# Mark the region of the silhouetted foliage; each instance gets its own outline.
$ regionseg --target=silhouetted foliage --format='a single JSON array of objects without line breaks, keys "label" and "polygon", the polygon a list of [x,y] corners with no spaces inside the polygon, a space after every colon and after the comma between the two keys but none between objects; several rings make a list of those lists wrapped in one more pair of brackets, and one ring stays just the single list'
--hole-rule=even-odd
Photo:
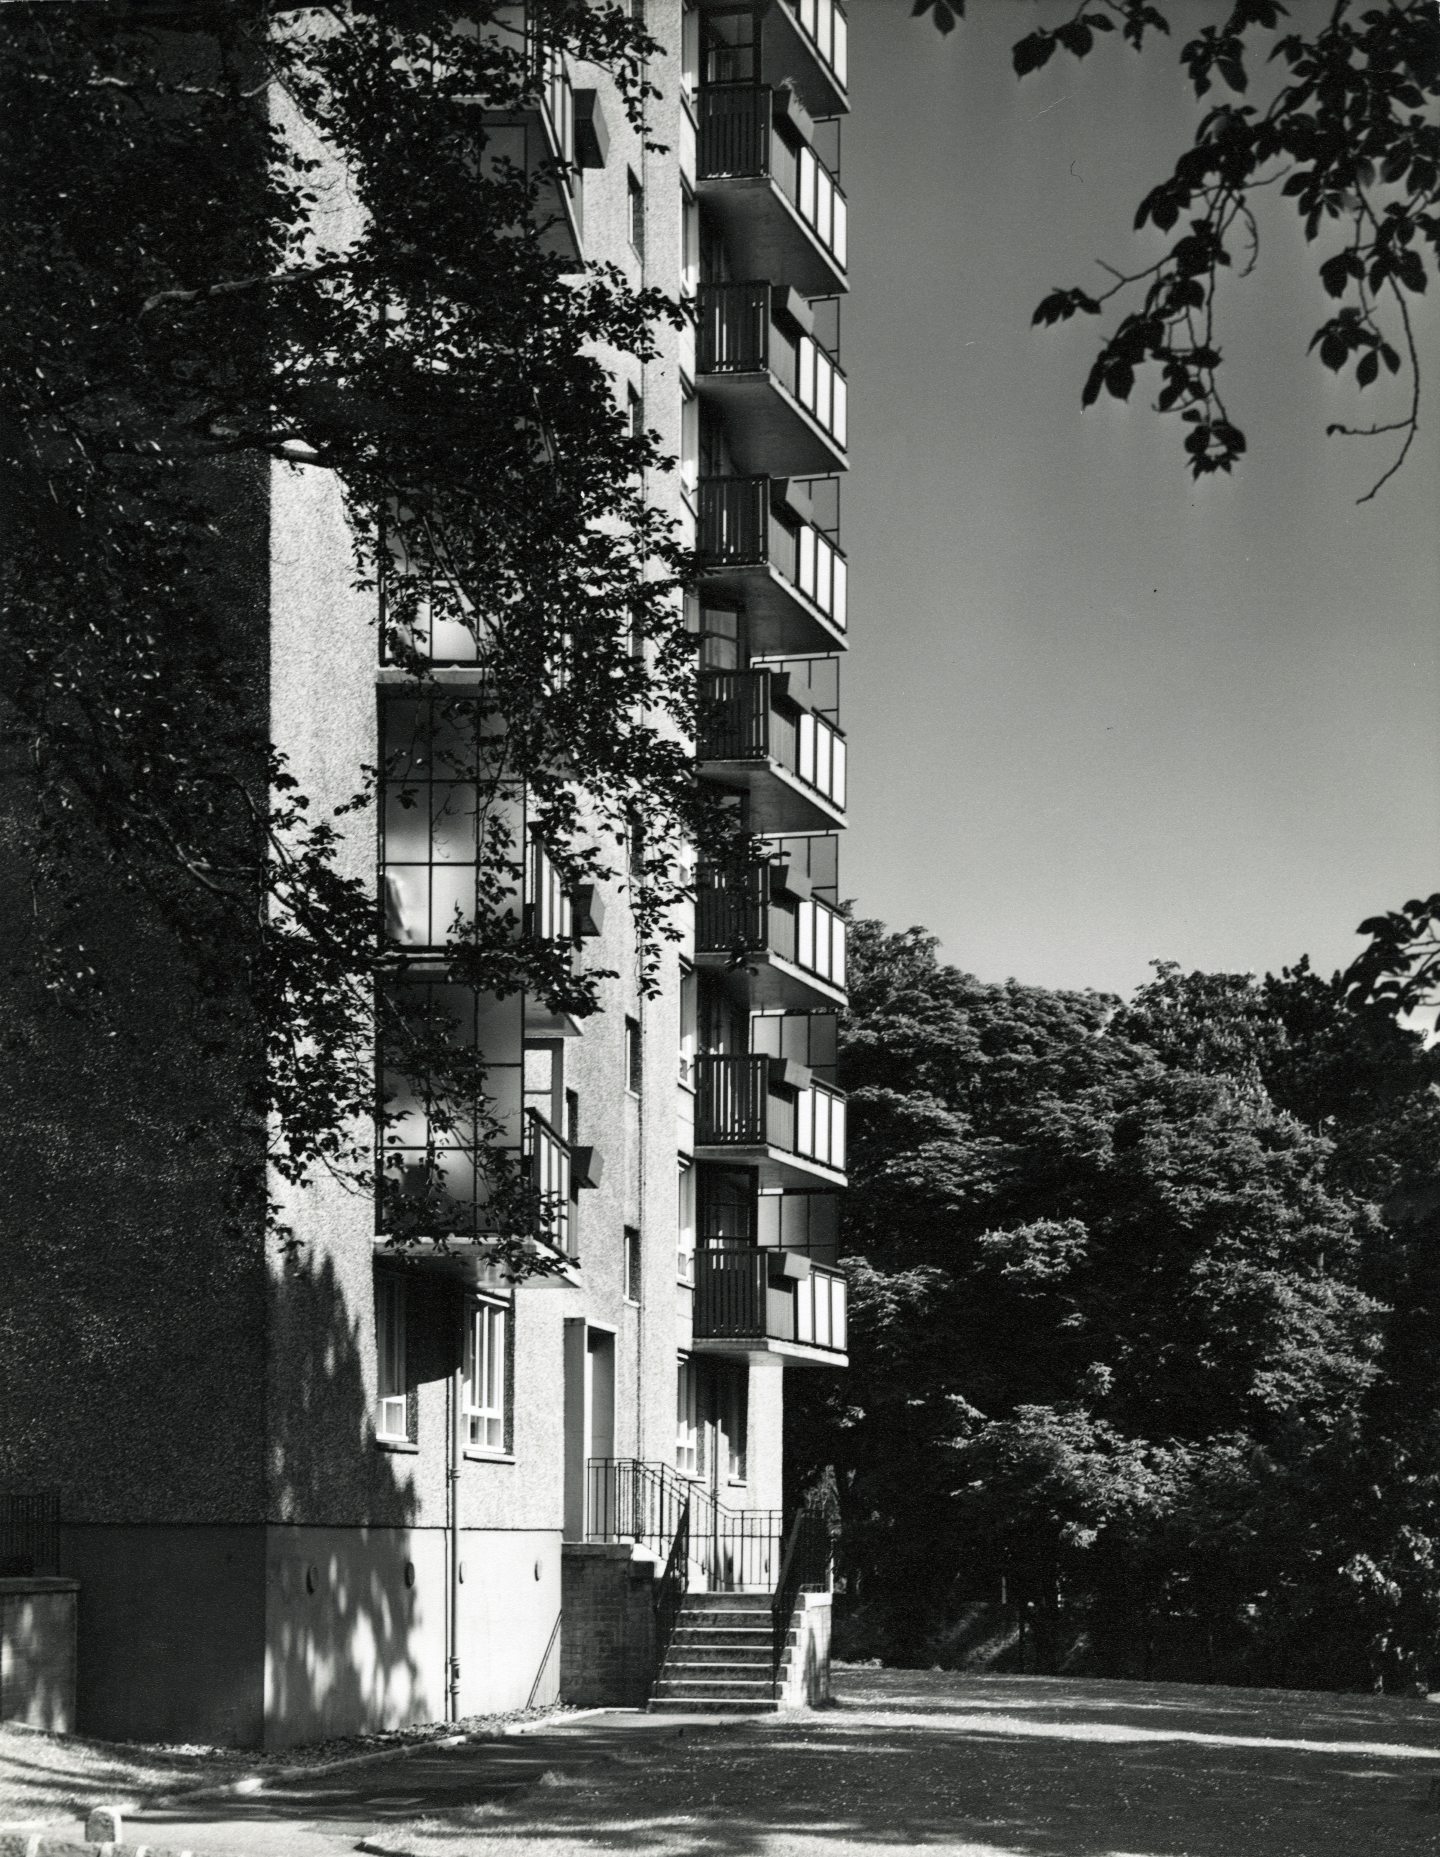
[{"label": "silhouetted foliage", "polygon": [[[1196,99],[1215,99],[1171,173],[1147,193],[1135,213],[1135,231],[1151,229],[1166,242],[1159,256],[1132,269],[1102,265],[1109,281],[1093,290],[1058,286],[1037,306],[1033,321],[1047,326],[1128,304],[1102,341],[1081,393],[1086,407],[1105,395],[1125,402],[1143,377],[1156,381],[1155,409],[1184,423],[1187,467],[1195,477],[1233,469],[1247,441],[1222,396],[1221,278],[1250,276],[1260,252],[1255,197],[1278,184],[1317,253],[1318,281],[1331,307],[1308,344],[1323,366],[1364,392],[1394,379],[1397,392],[1369,424],[1333,423],[1329,433],[1394,439],[1395,454],[1361,501],[1369,500],[1403,463],[1418,430],[1422,370],[1410,306],[1425,291],[1440,254],[1440,20],[1430,0],[1391,0],[1368,8],[1349,0],[1235,0],[1180,48],[1179,59]],[[1138,53],[1171,32],[1166,0],[1080,0],[1066,20],[1025,33],[1013,46],[1013,69],[1021,80],[1062,53],[1080,61],[1117,37]],[[914,0],[913,10],[949,33],[965,13],[965,0]]]},{"label": "silhouetted foliage", "polygon": [[[723,848],[732,831],[692,774],[693,662],[680,607],[689,556],[643,489],[645,472],[671,468],[653,433],[632,433],[602,355],[647,358],[674,305],[607,266],[578,264],[558,239],[565,172],[510,160],[492,125],[539,109],[553,52],[604,65],[639,125],[652,43],[628,6],[533,0],[527,16],[498,0],[311,8],[253,0],[8,7],[3,36],[6,332],[0,387],[6,512],[5,625],[8,726],[27,751],[15,777],[56,1005],[105,1020],[107,976],[86,929],[90,872],[102,864],[159,919],[195,976],[198,1036],[248,1081],[247,1125],[292,1186],[325,1171],[364,1195],[375,1192],[376,1020],[393,1072],[411,1078],[437,1128],[485,1101],[484,1055],[394,979],[406,957],[380,933],[373,884],[344,844],[354,819],[369,834],[380,767],[353,766],[353,798],[322,812],[271,740],[265,632],[269,486],[289,471],[339,485],[354,547],[353,582],[387,656],[421,691],[435,688],[423,641],[443,627],[470,638],[484,681],[473,768],[478,783],[476,897],[449,937],[449,978],[483,996],[528,992],[571,1014],[593,1010],[602,976],[526,931],[519,905],[522,864],[535,837],[569,888],[615,876],[640,820],[646,837],[628,884],[647,978],[670,926],[682,838]],[[435,1230],[444,1187],[435,1170],[393,1198],[391,1229]],[[534,1222],[496,1161],[496,1227]],[[337,662],[363,662],[364,635],[334,638]]]},{"label": "silhouetted foliage", "polygon": [[1388,1015],[1356,1008],[1303,962],[1275,977],[1188,973],[1164,963],[1132,1000],[981,981],[937,961],[932,936],[854,925],[851,1007],[840,1050],[854,1127],[844,1241],[852,1272],[852,1372],[836,1387],[810,1387],[796,1430],[797,1469],[834,1461],[845,1507],[846,1627],[853,1647],[929,1662],[958,1653],[957,1620],[977,1607],[1025,1628],[1025,1657],[1054,1669],[1067,1654],[1102,1672],[1347,1685],[1424,1678],[1440,1658],[1440,1483],[1435,1406],[1440,1057]]}]

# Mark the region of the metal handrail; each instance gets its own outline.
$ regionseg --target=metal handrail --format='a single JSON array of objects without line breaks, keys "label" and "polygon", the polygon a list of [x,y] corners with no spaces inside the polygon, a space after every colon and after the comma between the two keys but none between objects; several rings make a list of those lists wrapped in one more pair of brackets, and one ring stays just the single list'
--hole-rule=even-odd
[{"label": "metal handrail", "polygon": [[670,1548],[655,1596],[655,1649],[654,1670],[657,1681],[664,1663],[684,1599],[688,1591],[690,1550],[690,1503],[688,1498],[682,1507]]},{"label": "metal handrail", "polygon": [[589,1479],[586,1533],[590,1540],[633,1540],[667,1562],[683,1515],[688,1514],[689,1556],[702,1573],[708,1591],[769,1587],[781,1534],[780,1511],[733,1509],[719,1502],[714,1493],[663,1464],[631,1459],[591,1459],[588,1466]]}]

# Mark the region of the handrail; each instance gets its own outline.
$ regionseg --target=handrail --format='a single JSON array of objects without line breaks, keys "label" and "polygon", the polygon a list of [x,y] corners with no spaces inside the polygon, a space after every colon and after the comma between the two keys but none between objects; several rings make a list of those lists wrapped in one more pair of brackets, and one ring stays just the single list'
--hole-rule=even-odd
[{"label": "handrail", "polygon": [[803,1498],[791,1524],[772,1605],[773,1669],[777,1685],[795,1604],[803,1590],[829,1592],[832,1580],[834,1545],[839,1529],[839,1508],[833,1470],[827,1468]]},{"label": "handrail", "polygon": [[689,1584],[690,1502],[688,1497],[682,1507],[668,1556],[657,1587],[654,1606],[655,1624],[655,1648],[654,1669],[656,1681],[661,1672]]},{"label": "handrail", "polygon": [[586,1527],[587,1539],[629,1539],[645,1544],[658,1559],[671,1553],[681,1514],[688,1512],[690,1552],[710,1591],[763,1587],[769,1591],[780,1534],[780,1511],[732,1509],[719,1502],[712,1492],[663,1464],[631,1459],[591,1459],[588,1466],[588,1509]]}]

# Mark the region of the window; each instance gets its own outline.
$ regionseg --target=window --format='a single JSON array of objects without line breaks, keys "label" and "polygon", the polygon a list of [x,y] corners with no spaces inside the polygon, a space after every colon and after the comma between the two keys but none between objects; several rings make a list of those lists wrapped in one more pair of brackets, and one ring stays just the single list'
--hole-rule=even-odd
[{"label": "window", "polygon": [[626,1089],[637,1097],[642,1093],[643,1073],[643,1055],[639,1020],[627,1016],[625,1020],[625,1067]]},{"label": "window", "polygon": [[638,1305],[641,1301],[641,1234],[636,1228],[624,1227],[624,1250],[625,1296],[627,1301]]},{"label": "window", "polygon": [[377,1362],[376,1436],[380,1439],[390,1441],[410,1441],[410,1404],[407,1380],[406,1284],[393,1274],[376,1277],[375,1292]]},{"label": "window", "polygon": [[627,386],[627,424],[629,436],[633,439],[643,438],[645,417],[643,394],[633,386]]},{"label": "window", "polygon": [[[381,854],[386,936],[395,944],[415,948],[440,948],[476,920],[479,867],[485,831],[504,824],[518,843],[522,835],[523,799],[518,787],[497,778],[499,736],[489,731],[480,704],[463,696],[387,698],[381,706],[382,782]],[[508,877],[518,894],[522,874],[518,856]]]},{"label": "window", "polygon": [[718,1446],[727,1479],[733,1483],[745,1483],[747,1473],[746,1464],[748,1421],[748,1372],[743,1366],[726,1368],[720,1376],[717,1394],[719,1439]]},{"label": "window", "polygon": [[502,1304],[483,1302],[471,1306],[467,1313],[463,1381],[463,1414],[467,1448],[495,1453],[506,1450],[506,1389],[508,1308]]},{"label": "window", "polygon": [[580,1144],[580,1101],[578,1092],[568,1088],[565,1092],[565,1139],[572,1148]]},{"label": "window", "polygon": [[694,970],[683,965],[680,972],[679,1006],[680,1024],[680,1043],[678,1057],[678,1081],[684,1087],[692,1089],[696,1088],[696,1061],[698,1045],[698,977]]},{"label": "window", "polygon": [[699,1473],[698,1378],[694,1364],[688,1359],[680,1358],[677,1374],[677,1424],[676,1467],[683,1474],[693,1476]]},{"label": "window", "polygon": [[636,254],[644,262],[644,188],[634,172],[630,171],[628,175],[628,230],[630,242]]},{"label": "window", "polygon": [[680,477],[682,491],[692,504],[697,500],[700,471],[700,435],[699,402],[693,386],[682,380]]},{"label": "window", "polygon": [[688,189],[682,188],[680,292],[682,299],[693,303],[698,294],[700,259],[700,222],[698,200]]},{"label": "window", "polygon": [[696,1208],[695,1169],[690,1159],[681,1156],[678,1163],[677,1252],[677,1272],[680,1282],[688,1284],[693,1283],[696,1240]]}]

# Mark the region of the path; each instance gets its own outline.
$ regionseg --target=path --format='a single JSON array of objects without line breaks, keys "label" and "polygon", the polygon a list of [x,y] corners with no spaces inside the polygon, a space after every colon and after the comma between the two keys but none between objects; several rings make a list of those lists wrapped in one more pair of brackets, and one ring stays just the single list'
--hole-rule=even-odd
[{"label": "path", "polygon": [[196,1801],[127,1821],[127,1838],[231,1857],[337,1857],[360,1840],[418,1857],[552,1857],[631,1850],[657,1857],[854,1857],[884,1849],[922,1848],[933,1857],[1411,1857],[1440,1857],[1440,1748],[1440,1705],[1342,1695],[852,1669],[840,1674],[834,1710],[726,1724],[611,1714],[534,1735],[350,1770],[244,1798]]}]

